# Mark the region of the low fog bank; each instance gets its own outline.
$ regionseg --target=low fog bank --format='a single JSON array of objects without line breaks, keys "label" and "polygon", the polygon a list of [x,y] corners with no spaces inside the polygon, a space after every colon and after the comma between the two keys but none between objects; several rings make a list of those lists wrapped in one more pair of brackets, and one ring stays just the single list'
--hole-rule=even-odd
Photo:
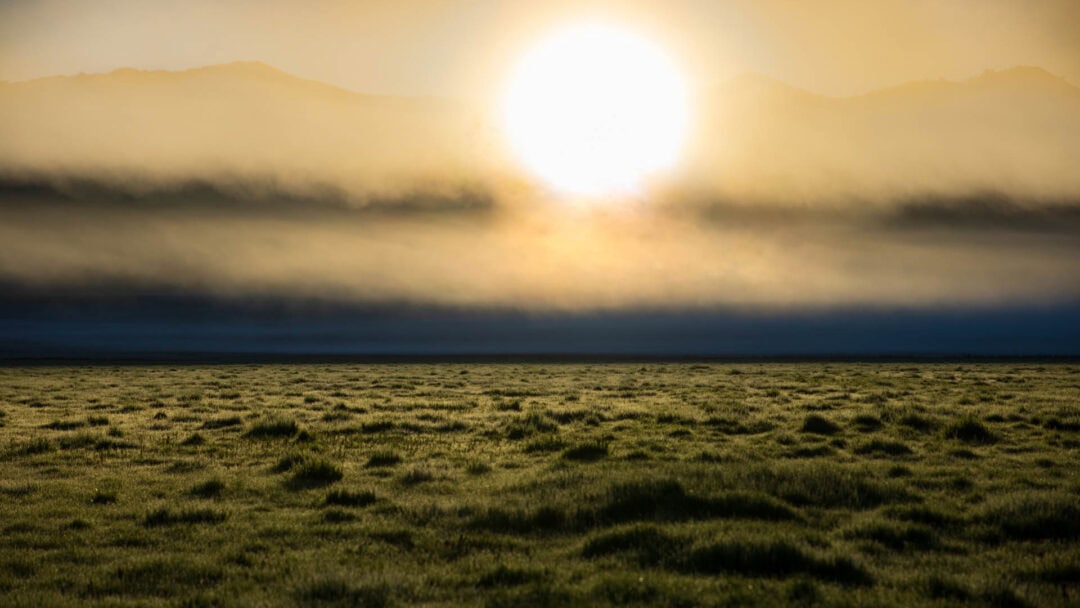
[{"label": "low fog bank", "polygon": [[886,306],[998,305],[1080,299],[1080,254],[1079,205],[1035,209],[997,199],[956,199],[860,213],[711,206],[708,210],[641,204],[577,209],[543,199],[508,207],[482,194],[453,198],[396,199],[379,206],[355,207],[220,197],[210,205],[199,193],[128,199],[114,195],[70,198],[49,190],[0,189],[0,279],[28,286],[69,285],[92,290],[98,285],[117,284],[236,297],[295,297],[379,303],[407,302],[427,305],[567,311],[651,308],[822,308],[851,305]]}]

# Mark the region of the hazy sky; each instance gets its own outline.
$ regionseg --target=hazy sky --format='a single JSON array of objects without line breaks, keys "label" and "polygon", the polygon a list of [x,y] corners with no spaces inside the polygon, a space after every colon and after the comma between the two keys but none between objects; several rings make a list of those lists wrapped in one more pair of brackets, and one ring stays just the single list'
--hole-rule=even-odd
[{"label": "hazy sky", "polygon": [[[58,348],[57,335],[78,334],[85,349],[157,340],[166,324],[177,336],[208,335],[196,348],[214,350],[233,338],[154,317],[133,329],[130,312],[161,307],[146,295],[169,294],[197,326],[217,316],[192,303],[222,300],[255,305],[337,302],[376,329],[384,327],[368,310],[418,310],[423,338],[358,330],[337,344],[455,350],[445,339],[458,317],[424,317],[434,309],[476,313],[464,333],[505,337],[492,349],[646,350],[650,352],[1073,352],[1080,321],[1080,78],[1080,0],[521,0],[267,1],[237,0],[0,0],[0,81],[0,128],[0,349]],[[586,201],[557,191],[532,162],[497,111],[513,67],[561,26],[600,20],[626,26],[669,51],[688,83],[687,138],[678,162],[653,176],[630,166],[634,188]],[[596,150],[595,117],[623,116],[640,94],[587,89],[623,80],[591,76],[629,73],[640,84],[644,70],[620,58],[563,87],[545,84],[527,97],[556,119],[581,119],[581,99],[600,109],[541,151]],[[511,331],[524,317],[489,316],[495,311],[580,316],[587,320],[534,326],[535,335],[596,336],[594,341],[536,343]],[[619,134],[667,130],[667,110],[621,123]],[[109,314],[66,326],[67,308],[47,315],[55,303]],[[881,335],[876,311],[907,311]],[[832,343],[850,318],[857,321],[857,339]],[[577,49],[552,69],[586,63]],[[671,334],[705,336],[694,342],[666,342]],[[300,323],[297,337],[326,332]]]},{"label": "hazy sky", "polygon": [[760,72],[815,92],[845,96],[910,80],[969,77],[984,70],[1034,64],[1080,84],[1080,3],[1075,0],[756,0],[555,0],[544,2],[501,0],[316,1],[308,2],[232,0],[6,0],[0,4],[0,80],[24,80],[46,75],[108,71],[120,67],[175,69],[240,60],[261,60],[295,74],[356,90],[381,93],[487,97],[498,87],[516,56],[549,28],[583,17],[602,17],[630,24],[659,38],[684,64],[698,86],[707,87],[744,71]]}]

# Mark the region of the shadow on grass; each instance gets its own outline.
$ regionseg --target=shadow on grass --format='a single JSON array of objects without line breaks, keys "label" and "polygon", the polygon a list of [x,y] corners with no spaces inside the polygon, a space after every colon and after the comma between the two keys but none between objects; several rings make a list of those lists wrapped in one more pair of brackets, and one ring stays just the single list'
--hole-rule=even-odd
[{"label": "shadow on grass", "polygon": [[146,527],[155,527],[186,524],[217,524],[223,522],[228,517],[225,513],[211,509],[187,509],[176,511],[163,507],[150,512],[144,518],[142,523]]},{"label": "shadow on grass", "polygon": [[335,579],[329,579],[308,584],[299,589],[294,596],[300,606],[317,606],[377,608],[381,608],[391,605],[391,593],[386,585],[356,585],[346,581]]},{"label": "shadow on grass", "polygon": [[728,539],[696,545],[691,538],[668,533],[654,526],[638,525],[629,528],[603,533],[589,540],[582,551],[583,557],[592,558],[614,555],[630,556],[639,566],[665,569],[683,573],[714,575],[732,573],[753,577],[780,578],[796,575],[805,575],[822,580],[856,586],[869,585],[873,580],[866,571],[848,558],[832,556],[818,556],[786,540]]},{"label": "shadow on grass", "polygon": [[999,439],[983,423],[973,418],[968,417],[956,421],[948,425],[945,429],[945,437],[972,444],[989,444],[994,443]]},{"label": "shadow on grass", "polygon": [[367,506],[376,502],[377,497],[373,492],[367,491],[353,492],[339,489],[330,491],[325,498],[323,504],[328,506],[332,505],[337,506],[354,507],[358,508]]},{"label": "shadow on grass", "polygon": [[472,518],[469,527],[503,533],[534,534],[586,529],[636,521],[681,521],[726,518],[763,520],[768,521],[801,520],[799,513],[781,501],[760,493],[734,491],[711,496],[690,495],[679,482],[674,480],[655,480],[613,485],[594,507],[581,506],[572,511],[552,506],[544,506],[534,510],[491,508]]},{"label": "shadow on grass", "polygon": [[322,459],[305,459],[292,469],[293,473],[286,483],[288,489],[296,491],[323,487],[343,479],[343,471],[339,465]]},{"label": "shadow on grass", "polygon": [[160,597],[165,598],[182,596],[191,591],[215,586],[223,580],[225,572],[218,566],[189,559],[163,558],[117,567],[110,576],[101,581],[93,580],[85,591],[89,597],[119,595]]},{"label": "shadow on grass", "polygon": [[1080,539],[1080,505],[1073,496],[1054,494],[1022,494],[1004,497],[985,506],[981,512],[976,515],[975,521],[989,527],[995,535],[1013,540],[1073,540]]}]

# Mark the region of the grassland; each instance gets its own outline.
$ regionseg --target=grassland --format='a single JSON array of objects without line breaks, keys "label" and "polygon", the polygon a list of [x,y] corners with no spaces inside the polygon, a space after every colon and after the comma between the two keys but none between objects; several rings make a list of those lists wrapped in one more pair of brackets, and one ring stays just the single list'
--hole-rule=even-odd
[{"label": "grassland", "polygon": [[97,605],[266,606],[286,605],[405,606],[413,605],[582,606],[892,605],[1063,606],[1080,604],[1080,365],[832,364],[718,365],[282,365],[1,368],[0,384],[0,606]]}]

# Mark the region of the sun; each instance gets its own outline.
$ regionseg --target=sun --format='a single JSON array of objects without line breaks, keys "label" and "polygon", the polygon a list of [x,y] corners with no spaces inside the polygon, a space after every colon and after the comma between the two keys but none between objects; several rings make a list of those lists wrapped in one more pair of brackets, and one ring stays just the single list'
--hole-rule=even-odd
[{"label": "sun", "polygon": [[689,114],[687,88],[680,72],[665,50],[631,30],[607,24],[587,23],[563,28],[540,43],[523,57],[510,79],[504,99],[503,125],[513,152],[528,169],[552,188],[567,194],[589,196],[637,193],[645,180],[676,165],[685,139]]}]

